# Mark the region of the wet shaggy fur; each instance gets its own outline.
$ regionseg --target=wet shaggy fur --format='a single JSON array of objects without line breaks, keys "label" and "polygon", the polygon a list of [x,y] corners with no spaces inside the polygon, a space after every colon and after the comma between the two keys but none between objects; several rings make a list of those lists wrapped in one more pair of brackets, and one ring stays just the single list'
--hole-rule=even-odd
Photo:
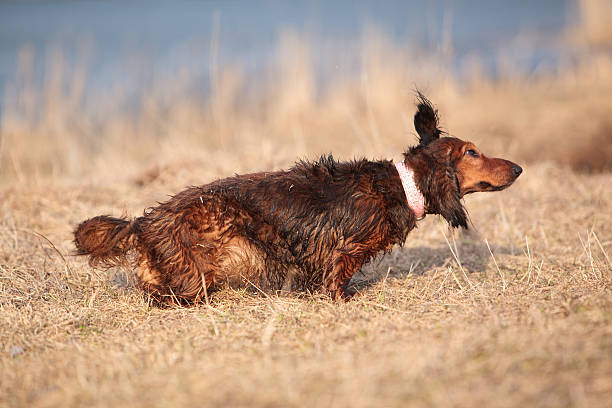
[{"label": "wet shaggy fur", "polygon": [[[241,175],[186,189],[165,202],[146,210],[143,216],[130,220],[104,216],[93,217],[76,227],[74,241],[79,255],[89,255],[91,265],[109,266],[130,261],[138,266],[136,274],[140,286],[158,301],[196,302],[212,291],[224,286],[254,286],[263,291],[292,290],[320,290],[335,298],[349,299],[347,286],[354,273],[373,257],[403,243],[418,221],[407,203],[401,181],[394,164],[390,160],[338,162],[330,155],[313,162],[299,162],[289,170]],[[416,184],[424,196],[426,214],[441,214],[451,226],[467,228],[467,217],[461,201],[463,195],[471,192],[499,190],[511,184],[520,173],[520,167],[506,160],[485,158],[471,143],[440,135],[437,112],[426,98],[419,93],[418,109],[414,120],[420,143],[404,153],[404,164],[413,170]]]}]

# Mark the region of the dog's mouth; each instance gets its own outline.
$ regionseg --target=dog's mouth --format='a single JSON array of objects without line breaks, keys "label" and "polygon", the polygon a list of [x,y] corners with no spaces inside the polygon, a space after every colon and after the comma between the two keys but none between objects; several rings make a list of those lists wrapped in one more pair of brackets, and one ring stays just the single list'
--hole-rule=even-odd
[{"label": "dog's mouth", "polygon": [[486,191],[499,191],[504,189],[512,185],[515,180],[513,180],[505,184],[498,186],[493,186],[489,184],[490,188],[490,189]]},{"label": "dog's mouth", "polygon": [[503,190],[512,185],[515,180],[511,180],[510,182],[500,185],[494,185],[488,182],[482,181],[476,184],[475,186],[464,191],[462,195],[470,194],[476,192],[490,192],[499,191]]}]

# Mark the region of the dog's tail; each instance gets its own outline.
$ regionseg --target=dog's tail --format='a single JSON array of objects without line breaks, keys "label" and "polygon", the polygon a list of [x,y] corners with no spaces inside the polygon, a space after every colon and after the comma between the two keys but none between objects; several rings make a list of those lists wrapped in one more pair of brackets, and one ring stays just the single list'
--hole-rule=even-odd
[{"label": "dog's tail", "polygon": [[108,267],[121,264],[128,260],[126,257],[130,250],[136,248],[138,242],[137,225],[136,220],[130,221],[124,218],[118,218],[102,215],[87,220],[78,225],[74,232],[74,242],[77,249],[76,255],[88,255],[90,264],[95,266],[100,264]]}]

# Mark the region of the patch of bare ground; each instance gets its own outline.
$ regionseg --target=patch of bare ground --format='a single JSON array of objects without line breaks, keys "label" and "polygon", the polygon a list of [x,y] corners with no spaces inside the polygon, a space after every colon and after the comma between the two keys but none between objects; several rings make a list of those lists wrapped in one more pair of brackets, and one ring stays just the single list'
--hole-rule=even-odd
[{"label": "patch of bare ground", "polygon": [[137,188],[129,180],[111,188],[57,181],[44,184],[3,188],[0,209],[0,405],[37,407],[58,406],[335,406],[498,407],[541,406],[605,407],[612,398],[612,174],[580,175],[558,166],[526,166],[524,175],[507,191],[466,198],[473,225],[472,231],[450,233],[442,220],[430,215],[410,234],[405,246],[369,264],[353,282],[362,294],[348,303],[338,303],[317,294],[263,295],[247,291],[225,290],[212,295],[209,303],[190,308],[154,308],[129,282],[130,271],[115,269],[108,271],[92,270],[83,259],[72,257],[71,228],[80,220],[98,213],[137,214],[183,181],[169,179]]}]

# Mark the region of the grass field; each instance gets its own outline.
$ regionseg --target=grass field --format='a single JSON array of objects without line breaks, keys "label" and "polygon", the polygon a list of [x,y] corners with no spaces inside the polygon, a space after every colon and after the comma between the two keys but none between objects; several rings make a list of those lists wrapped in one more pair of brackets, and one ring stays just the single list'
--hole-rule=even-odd
[{"label": "grass field", "polygon": [[[80,109],[80,85],[87,78],[75,71],[56,71],[47,84],[35,84],[27,74],[35,56],[26,47],[20,56],[20,72],[10,91],[0,132],[0,406],[46,407],[65,406],[184,406],[523,407],[607,407],[612,399],[612,68],[610,30],[597,22],[600,13],[585,7],[585,27],[569,28],[567,42],[584,51],[576,63],[530,77],[509,71],[493,81],[474,68],[472,79],[459,79],[444,69],[443,55],[415,56],[377,39],[364,43],[364,69],[354,77],[340,78],[324,90],[316,89],[309,63],[308,41],[290,32],[281,38],[278,81],[257,98],[242,98],[243,80],[236,68],[219,69],[209,100],[187,98],[188,78],[178,78],[176,95],[159,95],[153,88],[136,113],[120,111],[121,94],[103,102],[109,106],[104,117],[93,116]],[[97,214],[139,215],[143,209],[191,184],[200,184],[235,173],[288,167],[296,159],[332,151],[339,159],[357,156],[398,158],[403,149],[415,142],[411,122],[415,83],[439,106],[443,126],[454,136],[472,140],[486,152],[522,164],[525,173],[507,191],[469,196],[465,200],[473,225],[469,231],[450,231],[438,216],[428,216],[409,236],[405,246],[370,264],[352,281],[362,294],[348,303],[335,302],[318,294],[265,295],[228,289],[214,294],[209,303],[190,308],[155,308],[131,285],[129,269],[94,270],[82,259],[73,257],[72,230],[79,221]]]}]

